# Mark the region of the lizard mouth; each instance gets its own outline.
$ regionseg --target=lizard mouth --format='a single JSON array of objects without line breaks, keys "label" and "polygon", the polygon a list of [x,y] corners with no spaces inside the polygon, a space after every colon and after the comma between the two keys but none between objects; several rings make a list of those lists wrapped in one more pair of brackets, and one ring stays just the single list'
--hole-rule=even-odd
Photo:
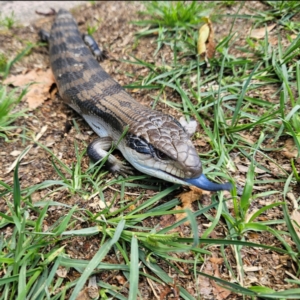
[{"label": "lizard mouth", "polygon": [[232,184],[228,182],[222,184],[216,183],[209,181],[205,175],[203,174],[195,178],[184,178],[180,177],[168,172],[148,167],[146,167],[138,162],[135,162],[133,165],[134,167],[143,173],[171,182],[178,184],[187,185],[193,185],[203,190],[210,191],[220,191],[225,190],[230,191],[232,188]]},{"label": "lizard mouth", "polygon": [[176,183],[191,185],[195,186],[203,190],[210,191],[220,191],[225,190],[230,191],[233,187],[231,183],[230,182],[222,183],[215,183],[208,180],[206,176],[203,174],[195,178],[189,178],[187,179],[178,177],[172,174],[167,172],[162,172],[166,175],[164,176],[158,176],[158,174],[154,175],[155,176],[165,180],[168,181]]}]

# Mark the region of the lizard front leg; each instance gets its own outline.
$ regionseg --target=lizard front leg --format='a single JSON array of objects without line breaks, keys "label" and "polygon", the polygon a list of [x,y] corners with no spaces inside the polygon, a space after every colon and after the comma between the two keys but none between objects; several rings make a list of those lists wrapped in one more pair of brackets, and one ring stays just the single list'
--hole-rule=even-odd
[{"label": "lizard front leg", "polygon": [[[102,159],[109,154],[108,153],[107,151],[111,148],[112,144],[112,140],[111,138],[107,136],[107,137],[98,138],[91,143],[89,145],[87,149],[87,153],[91,160],[95,162],[96,162]],[[129,174],[133,175],[133,169],[125,163],[115,157],[114,155],[110,154],[107,159],[105,163],[105,166],[113,173],[118,173],[124,176],[126,176]]]},{"label": "lizard front leg", "polygon": [[108,58],[107,53],[105,50],[101,50],[96,42],[92,36],[87,34],[82,34],[82,38],[84,43],[88,46],[90,50],[97,60],[97,61],[102,62],[103,60]]}]

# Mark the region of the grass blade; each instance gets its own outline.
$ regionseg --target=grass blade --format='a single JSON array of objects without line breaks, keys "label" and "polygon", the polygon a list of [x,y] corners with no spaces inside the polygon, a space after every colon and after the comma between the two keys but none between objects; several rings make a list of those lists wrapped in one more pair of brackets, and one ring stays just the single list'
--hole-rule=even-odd
[{"label": "grass blade", "polygon": [[137,299],[138,290],[139,276],[139,261],[138,242],[137,237],[133,235],[132,237],[131,244],[130,264],[130,272],[129,283],[130,281],[129,295],[128,300],[133,300]]},{"label": "grass blade", "polygon": [[89,263],[84,271],[82,275],[79,279],[70,297],[70,300],[75,300],[79,293],[82,289],[88,278],[92,273],[97,266],[103,259],[109,251],[114,244],[118,241],[121,235],[123,229],[125,225],[125,221],[123,219],[118,225],[114,235],[112,238],[102,245],[100,249]]}]

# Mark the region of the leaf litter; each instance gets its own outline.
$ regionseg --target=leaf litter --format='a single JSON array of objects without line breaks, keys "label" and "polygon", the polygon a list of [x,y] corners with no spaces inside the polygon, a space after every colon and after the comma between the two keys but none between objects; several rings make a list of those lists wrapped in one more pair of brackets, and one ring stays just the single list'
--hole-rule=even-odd
[{"label": "leaf litter", "polygon": [[3,84],[8,85],[12,85],[16,87],[24,87],[28,86],[28,92],[24,98],[27,102],[30,110],[33,110],[42,105],[45,101],[50,99],[50,91],[52,86],[55,82],[53,74],[50,68],[45,71],[41,69],[34,69],[22,73],[18,75],[10,75],[8,78],[4,80]]}]

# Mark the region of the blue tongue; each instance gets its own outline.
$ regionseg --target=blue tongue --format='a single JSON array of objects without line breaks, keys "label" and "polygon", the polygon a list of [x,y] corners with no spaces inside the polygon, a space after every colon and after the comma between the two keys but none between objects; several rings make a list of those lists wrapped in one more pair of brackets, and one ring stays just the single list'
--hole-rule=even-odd
[{"label": "blue tongue", "polygon": [[186,179],[184,179],[184,181],[193,185],[204,190],[211,191],[216,191],[225,190],[230,191],[232,188],[232,184],[228,182],[223,184],[220,184],[209,181],[204,174],[201,174],[198,178]]}]

